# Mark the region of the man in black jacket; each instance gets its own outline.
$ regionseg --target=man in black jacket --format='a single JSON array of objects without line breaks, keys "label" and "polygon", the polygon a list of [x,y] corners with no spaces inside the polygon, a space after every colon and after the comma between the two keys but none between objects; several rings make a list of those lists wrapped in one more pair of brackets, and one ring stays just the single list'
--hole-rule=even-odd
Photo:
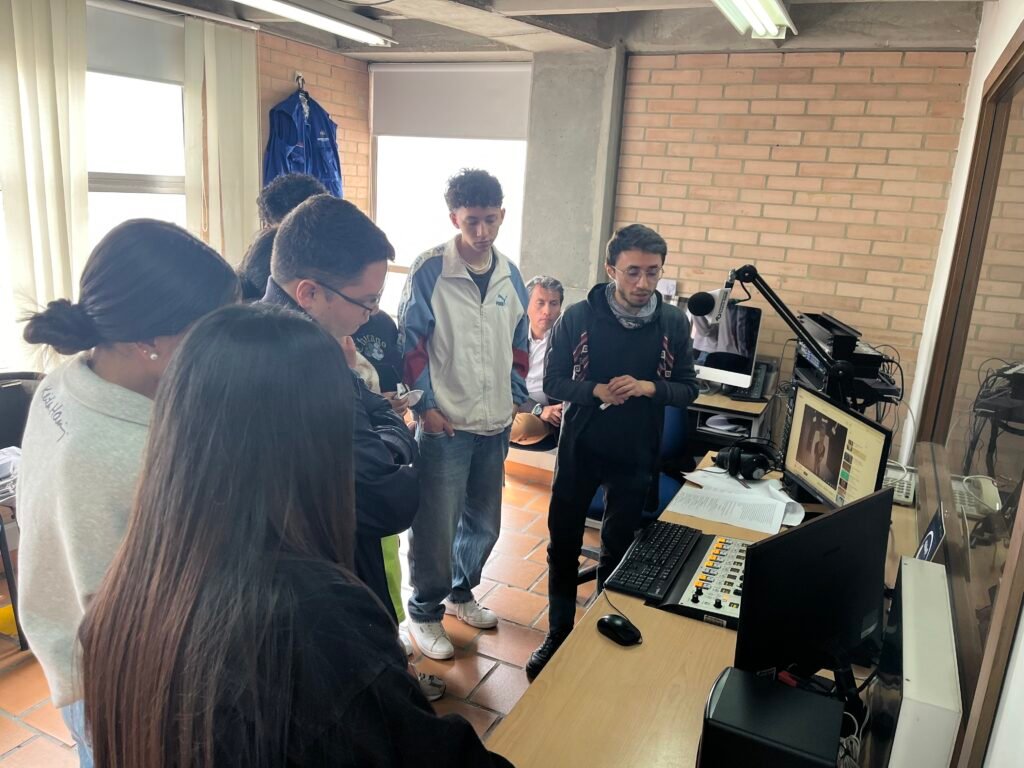
[{"label": "man in black jacket", "polygon": [[[306,313],[340,341],[354,333],[376,309],[387,271],[387,262],[394,259],[394,251],[383,232],[349,202],[324,194],[307,199],[283,220],[274,239],[271,274],[263,301]],[[418,477],[412,464],[416,456],[416,444],[409,430],[387,400],[369,391],[354,373],[355,386],[353,449],[355,474],[357,536],[356,569],[359,576],[395,618],[388,590],[380,539],[409,529],[418,507]]]},{"label": "man in black jacket", "polygon": [[549,631],[542,645],[531,656],[525,669],[530,680],[536,677],[571,631],[575,617],[577,572],[587,509],[599,486],[606,488],[606,502],[601,531],[601,554],[598,569],[598,590],[620,561],[641,523],[641,515],[653,483],[657,483],[659,452],[665,405],[686,408],[699,394],[693,366],[689,322],[678,308],[663,303],[655,287],[663,272],[667,243],[652,229],[635,223],[616,232],[607,245],[606,272],[611,282],[594,285],[586,300],[568,308],[552,330],[544,378],[544,392],[565,403],[549,512]]}]

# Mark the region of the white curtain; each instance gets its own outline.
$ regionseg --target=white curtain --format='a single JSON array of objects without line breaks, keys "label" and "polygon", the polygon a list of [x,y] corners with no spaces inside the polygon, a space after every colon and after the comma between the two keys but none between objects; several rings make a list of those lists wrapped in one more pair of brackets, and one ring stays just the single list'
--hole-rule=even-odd
[{"label": "white curtain", "polygon": [[[87,52],[85,0],[0,0],[0,180],[6,229],[7,274],[0,273],[0,300],[4,305],[4,320],[12,320],[57,298],[73,296],[77,290],[77,280],[88,253],[85,82]],[[13,340],[14,322],[2,322],[5,338],[0,340],[0,365],[12,365],[12,357],[21,357]]]},{"label": "white curtain", "polygon": [[260,190],[259,114],[256,33],[196,19],[185,19],[185,70],[184,103],[186,158],[186,211],[188,228],[201,236],[231,263],[238,264],[259,226],[256,198]]}]

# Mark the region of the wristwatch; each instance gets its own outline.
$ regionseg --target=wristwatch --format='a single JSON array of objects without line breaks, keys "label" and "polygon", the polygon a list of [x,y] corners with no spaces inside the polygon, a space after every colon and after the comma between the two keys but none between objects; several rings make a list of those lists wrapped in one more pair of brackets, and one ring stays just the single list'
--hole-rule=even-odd
[{"label": "wristwatch", "polygon": [[539,418],[543,411],[543,407],[540,403],[536,403],[531,411],[532,415]]}]

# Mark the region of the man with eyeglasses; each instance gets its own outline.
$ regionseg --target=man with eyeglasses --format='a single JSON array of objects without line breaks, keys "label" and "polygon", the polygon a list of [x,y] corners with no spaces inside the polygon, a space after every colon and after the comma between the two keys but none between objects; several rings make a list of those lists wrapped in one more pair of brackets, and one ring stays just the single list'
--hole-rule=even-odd
[{"label": "man with eyeglasses", "polygon": [[[387,271],[387,262],[394,259],[394,250],[384,233],[351,203],[325,194],[307,199],[283,220],[274,239],[270,277],[263,302],[291,308],[309,316],[343,345],[363,325],[377,307]],[[356,566],[357,574],[394,615],[389,594],[380,539],[409,529],[418,507],[418,477],[412,463],[416,455],[416,444],[401,417],[394,413],[388,401],[370,391],[354,373],[355,391],[353,440],[357,529]]]},{"label": "man with eyeglasses", "polygon": [[557,651],[574,626],[578,567],[587,510],[599,487],[606,490],[597,585],[600,590],[634,538],[649,498],[656,499],[659,453],[665,405],[687,408],[698,395],[687,317],[677,307],[664,303],[655,287],[662,274],[668,246],[659,234],[646,226],[634,223],[617,231],[607,245],[605,270],[610,282],[593,286],[586,300],[571,306],[552,329],[544,378],[544,393],[565,403],[548,519],[549,632],[525,665],[527,677],[532,681]]}]

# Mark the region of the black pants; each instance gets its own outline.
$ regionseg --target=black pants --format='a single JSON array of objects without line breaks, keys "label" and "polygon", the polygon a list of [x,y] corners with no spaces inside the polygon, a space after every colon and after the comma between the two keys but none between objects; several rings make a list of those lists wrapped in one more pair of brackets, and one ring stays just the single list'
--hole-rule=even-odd
[{"label": "black pants", "polygon": [[566,466],[561,455],[555,472],[548,518],[550,541],[548,546],[549,584],[549,625],[551,634],[566,634],[571,630],[575,617],[578,569],[587,512],[597,489],[603,485],[606,492],[606,501],[601,530],[601,553],[598,568],[597,588],[602,589],[605,580],[617,566],[641,524],[641,518],[652,477],[651,469],[596,455],[577,445],[573,452],[571,466]]}]

